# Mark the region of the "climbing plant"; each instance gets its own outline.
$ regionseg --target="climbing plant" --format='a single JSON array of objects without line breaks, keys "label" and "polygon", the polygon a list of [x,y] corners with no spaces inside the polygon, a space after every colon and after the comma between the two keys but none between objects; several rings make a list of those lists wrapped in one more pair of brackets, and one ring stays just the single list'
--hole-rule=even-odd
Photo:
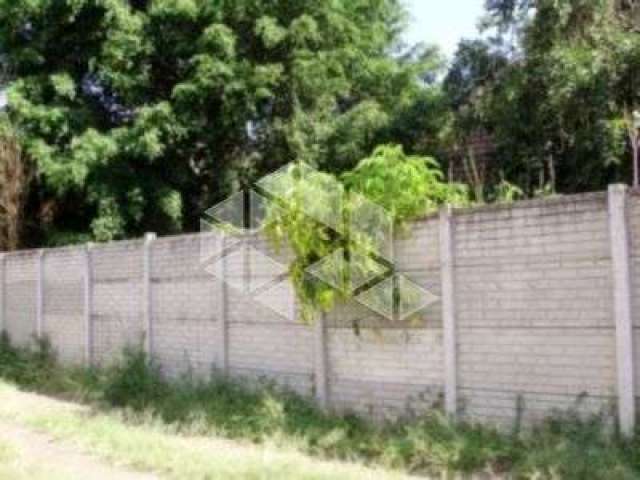
[{"label": "climbing plant", "polygon": [[[365,276],[380,267],[374,258],[384,242],[385,232],[396,230],[405,224],[435,211],[445,202],[460,206],[469,203],[469,195],[466,186],[446,182],[439,165],[433,158],[406,155],[401,146],[386,145],[376,148],[372,155],[360,161],[355,168],[338,177],[312,169],[304,164],[294,164],[273,178],[265,188],[277,198],[267,214],[266,229],[267,236],[277,246],[288,245],[293,253],[290,273],[301,307],[302,321],[310,322],[318,312],[329,312],[338,301],[346,301],[354,293],[348,288],[338,288],[309,274],[309,269],[336,252],[344,251],[349,258],[348,272],[336,281],[339,285],[353,275]],[[363,216],[368,224],[361,229]],[[352,228],[354,219],[357,219],[358,228]]]}]

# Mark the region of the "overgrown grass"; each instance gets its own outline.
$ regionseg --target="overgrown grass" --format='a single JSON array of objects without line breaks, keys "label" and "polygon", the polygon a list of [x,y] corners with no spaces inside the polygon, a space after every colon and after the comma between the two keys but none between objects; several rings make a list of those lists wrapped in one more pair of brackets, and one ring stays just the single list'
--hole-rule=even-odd
[{"label": "overgrown grass", "polygon": [[[199,436],[178,434],[173,427],[156,418],[138,418],[135,425],[122,410],[99,412],[90,407],[37,394],[19,391],[16,387],[0,380],[0,428],[8,421],[45,433],[87,453],[91,453],[113,464],[132,470],[155,473],[160,478],[171,480],[402,480],[409,478],[402,473],[348,462],[325,461],[301,453],[292,448],[284,448],[273,445],[228,440],[215,435]],[[84,475],[78,472],[60,478],[93,478],[89,466],[83,466]],[[0,462],[0,479],[13,480],[20,478],[37,479],[51,477],[3,477]],[[39,461],[50,472],[51,462]]]},{"label": "overgrown grass", "polygon": [[0,337],[0,377],[19,384],[22,386],[35,388],[49,384],[56,377],[63,378],[61,370],[55,361],[55,356],[49,341],[45,339],[36,339],[34,347],[18,349],[13,347],[6,332],[1,332]]},{"label": "overgrown grass", "polygon": [[82,401],[110,411],[115,407],[129,424],[159,423],[182,435],[217,436],[291,448],[321,458],[367,463],[417,474],[438,473],[443,471],[509,473],[515,478],[532,479],[625,479],[640,478],[640,434],[629,440],[620,439],[599,417],[584,419],[568,414],[552,418],[534,430],[518,434],[505,434],[487,427],[463,423],[453,424],[437,411],[409,422],[377,426],[355,416],[340,416],[323,413],[306,399],[268,384],[252,387],[215,375],[208,381],[198,381],[187,377],[175,382],[166,381],[157,367],[141,351],[131,350],[124,352],[122,360],[109,368],[70,370],[57,365],[46,342],[40,342],[36,348],[29,350],[13,348],[5,337],[0,343],[0,376],[28,389]]}]

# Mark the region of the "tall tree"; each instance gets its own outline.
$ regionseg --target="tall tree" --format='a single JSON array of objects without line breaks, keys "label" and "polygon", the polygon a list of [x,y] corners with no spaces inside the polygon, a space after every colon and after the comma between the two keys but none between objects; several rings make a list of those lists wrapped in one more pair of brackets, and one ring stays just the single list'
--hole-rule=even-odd
[{"label": "tall tree", "polygon": [[25,209],[31,183],[33,172],[31,163],[23,153],[16,133],[7,122],[5,118],[0,117],[0,250],[14,250],[21,246]]},{"label": "tall tree", "polygon": [[408,107],[423,92],[417,79],[426,66],[422,61],[403,62],[394,52],[405,21],[399,0],[34,0],[27,2],[0,0],[0,41],[15,77],[9,92],[11,118],[24,134],[24,148],[37,164],[40,200],[50,206],[45,233],[58,239],[61,234],[85,234],[103,240],[138,234],[147,229],[165,232],[196,228],[201,211],[221,198],[229,188],[294,159],[304,159],[327,169],[348,169],[371,150],[379,134],[390,126],[397,113]]},{"label": "tall tree", "polygon": [[504,88],[497,99],[501,114],[495,118],[505,158],[509,155],[511,165],[520,165],[527,171],[540,170],[546,178],[556,177],[559,190],[569,192],[600,188],[613,179],[631,178],[630,145],[625,111],[637,108],[640,92],[637,79],[640,72],[640,36],[637,32],[637,2],[633,0],[544,0],[536,1],[490,0],[487,4],[490,25],[498,26],[500,32],[518,31],[518,50],[512,61],[509,75],[505,75]]}]

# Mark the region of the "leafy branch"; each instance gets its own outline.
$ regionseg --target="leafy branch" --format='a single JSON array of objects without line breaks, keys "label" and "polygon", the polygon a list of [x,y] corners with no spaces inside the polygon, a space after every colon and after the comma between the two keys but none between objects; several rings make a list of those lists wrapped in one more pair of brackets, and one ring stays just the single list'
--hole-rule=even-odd
[{"label": "leafy branch", "polygon": [[[317,313],[330,311],[338,301],[347,301],[354,293],[348,288],[336,288],[309,275],[308,268],[338,251],[344,251],[349,258],[349,269],[336,281],[347,284],[351,276],[358,275],[363,276],[377,268],[377,262],[372,258],[388,239],[384,232],[394,231],[411,221],[436,211],[440,205],[447,203],[462,205],[469,204],[469,194],[466,186],[446,182],[439,165],[433,158],[406,155],[401,146],[387,145],[376,148],[372,155],[360,161],[355,168],[338,177],[314,170],[301,163],[292,165],[268,186],[272,193],[277,191],[278,202],[267,212],[266,235],[277,246],[288,245],[295,256],[290,266],[290,273],[301,307],[302,321],[311,322]],[[349,219],[356,215],[359,220],[364,216],[362,208],[364,202],[378,209],[384,209],[386,215],[366,215],[366,228],[350,228]]]}]

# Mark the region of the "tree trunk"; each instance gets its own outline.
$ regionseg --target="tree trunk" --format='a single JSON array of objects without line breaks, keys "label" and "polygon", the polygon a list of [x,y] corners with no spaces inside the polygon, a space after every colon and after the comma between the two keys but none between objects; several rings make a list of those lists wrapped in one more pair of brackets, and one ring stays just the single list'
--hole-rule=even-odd
[{"label": "tree trunk", "polygon": [[475,198],[478,203],[483,204],[485,203],[484,192],[484,179],[479,172],[473,147],[468,147],[468,156],[463,158],[464,162],[465,173],[468,181],[474,192]]},{"label": "tree trunk", "polygon": [[633,157],[633,188],[637,190],[640,186],[640,176],[638,160],[639,154],[639,131],[636,127],[635,114],[633,113],[637,110],[632,110],[629,106],[625,105],[623,109],[623,117],[626,125],[629,141],[631,145]]},{"label": "tree trunk", "polygon": [[548,156],[549,181],[551,187],[551,191],[554,195],[556,192],[556,183],[557,185],[555,166],[554,158],[553,154],[550,153]]},{"label": "tree trunk", "polygon": [[633,188],[637,190],[640,186],[640,177],[638,160],[639,154],[639,148],[637,134],[632,139],[633,164]]},{"label": "tree trunk", "polygon": [[0,249],[15,250],[20,246],[20,241],[25,203],[28,189],[31,178],[31,172],[17,139],[14,135],[8,134],[0,137]]}]

